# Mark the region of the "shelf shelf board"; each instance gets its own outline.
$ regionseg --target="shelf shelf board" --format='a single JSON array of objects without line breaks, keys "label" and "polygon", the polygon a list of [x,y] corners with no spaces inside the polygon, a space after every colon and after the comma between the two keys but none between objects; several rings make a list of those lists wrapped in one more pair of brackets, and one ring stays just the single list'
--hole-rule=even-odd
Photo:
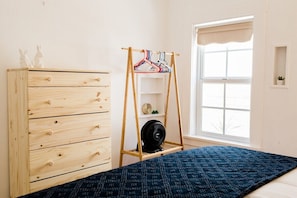
[{"label": "shelf shelf board", "polygon": [[164,117],[165,115],[163,112],[162,114],[160,113],[158,114],[142,114],[138,117],[140,118],[144,118],[157,117]]},{"label": "shelf shelf board", "polygon": [[286,85],[273,85],[270,87],[275,88],[284,89],[288,89],[288,86]]},{"label": "shelf shelf board", "polygon": [[[149,153],[143,152],[142,155],[142,160],[144,160],[156,157],[167,154],[172,153],[174,152],[183,150],[183,146],[182,146],[179,144],[171,142],[165,142],[162,146],[163,150],[155,153]],[[140,157],[141,156],[139,151],[136,151],[135,149],[133,150],[123,150],[122,153],[124,154],[128,154],[136,157]]]},{"label": "shelf shelf board", "polygon": [[155,94],[155,95],[159,94],[163,94],[164,93],[157,91],[159,92],[154,91],[156,92],[142,92],[139,94],[146,95],[151,95]]}]

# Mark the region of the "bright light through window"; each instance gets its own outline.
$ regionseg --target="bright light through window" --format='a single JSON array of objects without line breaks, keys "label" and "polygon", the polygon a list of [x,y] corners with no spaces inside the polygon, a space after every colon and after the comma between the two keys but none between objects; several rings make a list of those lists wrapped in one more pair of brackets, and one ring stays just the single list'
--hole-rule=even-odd
[{"label": "bright light through window", "polygon": [[197,98],[198,109],[197,110],[197,128],[200,135],[236,140],[248,140],[250,132],[250,109],[252,66],[252,56],[253,52],[252,39],[251,41],[242,43],[212,44],[198,47],[198,66],[199,68]]}]

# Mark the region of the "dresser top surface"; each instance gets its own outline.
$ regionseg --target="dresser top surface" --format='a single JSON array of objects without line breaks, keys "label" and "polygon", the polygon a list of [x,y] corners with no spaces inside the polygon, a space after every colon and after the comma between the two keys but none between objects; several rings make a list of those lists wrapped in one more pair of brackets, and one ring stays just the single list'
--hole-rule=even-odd
[{"label": "dresser top surface", "polygon": [[62,68],[31,68],[25,67],[23,68],[13,68],[7,69],[8,72],[13,71],[20,71],[24,70],[31,71],[36,71],[53,72],[70,72],[87,73],[106,73],[106,74],[110,73],[110,71],[104,70],[94,70],[78,69]]}]

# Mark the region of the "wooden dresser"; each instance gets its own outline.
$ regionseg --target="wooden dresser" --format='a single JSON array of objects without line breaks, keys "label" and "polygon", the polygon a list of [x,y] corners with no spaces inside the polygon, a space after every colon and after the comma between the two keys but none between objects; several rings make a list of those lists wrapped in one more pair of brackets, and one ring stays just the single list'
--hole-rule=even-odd
[{"label": "wooden dresser", "polygon": [[10,196],[15,197],[88,176],[93,174],[111,169],[111,133],[110,110],[110,76],[109,72],[91,71],[47,69],[23,68],[19,69],[11,69],[7,71],[8,81],[8,108],[9,142],[10,182]]}]

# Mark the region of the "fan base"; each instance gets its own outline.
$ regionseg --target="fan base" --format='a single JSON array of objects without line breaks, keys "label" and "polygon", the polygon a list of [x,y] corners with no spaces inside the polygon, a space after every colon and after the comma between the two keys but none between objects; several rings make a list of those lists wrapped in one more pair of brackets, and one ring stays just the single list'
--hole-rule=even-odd
[{"label": "fan base", "polygon": [[[152,148],[148,148],[144,146],[142,146],[142,151],[148,153],[155,153],[161,151],[163,151],[163,148],[160,146]],[[136,151],[138,151],[138,146],[137,144]]]}]

